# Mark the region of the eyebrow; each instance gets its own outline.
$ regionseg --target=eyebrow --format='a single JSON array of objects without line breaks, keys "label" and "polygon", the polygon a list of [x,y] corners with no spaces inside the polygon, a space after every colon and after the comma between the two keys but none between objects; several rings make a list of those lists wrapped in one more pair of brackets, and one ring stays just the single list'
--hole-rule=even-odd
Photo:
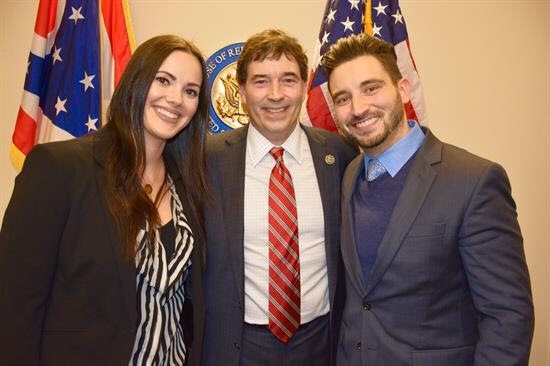
[{"label": "eyebrow", "polygon": [[331,95],[333,100],[334,99],[335,99],[342,95],[347,94],[348,94],[350,93],[346,90],[341,90]]},{"label": "eyebrow", "polygon": [[[162,70],[158,70],[156,74],[161,73],[169,77],[170,79],[175,80],[176,80],[176,77],[174,75],[167,71]],[[193,82],[189,82],[185,85],[187,86],[191,86],[196,87],[200,89],[201,85]]]},{"label": "eyebrow", "polygon": [[[297,78],[301,78],[294,72],[284,72],[281,76],[281,77],[285,77],[292,76]],[[251,75],[251,79],[258,78],[269,78],[269,75],[267,74],[253,74],[255,75]]]},{"label": "eyebrow", "polygon": [[[385,84],[386,82],[382,79],[378,79],[372,78],[374,79],[369,79],[362,81],[359,85],[360,88],[373,84]],[[350,93],[346,90],[341,90],[337,92],[333,94],[332,95],[333,100],[334,99],[339,96],[343,94]]]},{"label": "eyebrow", "polygon": [[200,89],[201,87],[202,86],[196,83],[190,82],[191,83],[187,83],[186,86],[196,87],[196,88]]},{"label": "eyebrow", "polygon": [[167,71],[162,70],[158,70],[157,73],[157,74],[161,73],[167,75],[165,76],[169,76],[172,80],[174,80],[177,78],[174,75]]},{"label": "eyebrow", "polygon": [[373,78],[362,81],[359,85],[361,87],[363,87],[374,84],[385,84],[385,81],[382,79]]},{"label": "eyebrow", "polygon": [[283,73],[282,77],[291,76],[298,78],[300,78],[300,76],[294,72],[287,72]]},{"label": "eyebrow", "polygon": [[378,83],[385,84],[385,81],[382,79],[369,79],[362,82],[361,82],[360,86],[364,86],[369,84]]}]

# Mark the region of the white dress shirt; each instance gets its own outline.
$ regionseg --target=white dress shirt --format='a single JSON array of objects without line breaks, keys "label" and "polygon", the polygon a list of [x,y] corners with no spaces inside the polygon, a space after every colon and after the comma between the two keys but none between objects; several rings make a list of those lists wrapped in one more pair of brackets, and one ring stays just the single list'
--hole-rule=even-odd
[{"label": "white dress shirt", "polygon": [[[328,281],[324,232],[324,215],[317,178],[309,144],[306,134],[298,125],[282,146],[284,150],[283,160],[292,177],[297,203],[301,296],[301,324],[306,323],[329,312]],[[245,322],[252,324],[268,324],[269,243],[268,238],[268,186],[271,173],[276,161],[269,152],[273,145],[250,124],[247,137],[244,197],[244,280],[245,302]]]}]

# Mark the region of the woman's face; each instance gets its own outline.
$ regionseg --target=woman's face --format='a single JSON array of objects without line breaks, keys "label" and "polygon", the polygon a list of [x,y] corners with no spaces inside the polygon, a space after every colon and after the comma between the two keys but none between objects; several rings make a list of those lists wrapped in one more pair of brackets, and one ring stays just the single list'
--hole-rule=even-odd
[{"label": "woman's face", "polygon": [[202,80],[202,68],[198,59],[191,54],[183,51],[175,50],[164,61],[157,72],[151,85],[145,102],[143,122],[146,145],[150,147],[163,147],[166,142],[187,126],[197,110]]}]

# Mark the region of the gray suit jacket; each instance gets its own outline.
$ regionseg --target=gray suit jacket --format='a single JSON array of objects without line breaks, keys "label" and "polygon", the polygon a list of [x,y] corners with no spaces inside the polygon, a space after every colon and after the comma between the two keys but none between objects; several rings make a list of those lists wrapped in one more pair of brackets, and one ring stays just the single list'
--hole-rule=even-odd
[{"label": "gray suit jacket", "polygon": [[[203,365],[238,365],[240,358],[240,348],[244,319],[244,255],[243,242],[244,220],[244,190],[246,139],[248,128],[245,127],[214,136],[208,143],[208,171],[214,202],[206,211],[207,258],[205,280],[205,303],[207,304],[203,359]],[[325,221],[325,240],[331,310],[335,310],[335,299],[343,300],[343,295],[336,296],[337,289],[342,290],[337,284],[337,273],[342,270],[339,247],[340,203],[340,183],[345,167],[358,153],[349,147],[339,136],[326,131],[307,127],[303,127],[307,135],[311,150],[321,195]],[[335,158],[334,164],[326,164],[325,157],[330,154]],[[337,328],[334,318],[331,322],[335,340]]]},{"label": "gray suit jacket", "polygon": [[423,145],[416,155],[382,241],[369,284],[364,283],[358,258],[354,236],[351,201],[358,174],[362,169],[362,156],[355,159],[347,169],[342,185],[342,253],[344,262],[347,295],[337,353],[337,365],[446,365],[527,365],[533,331],[534,319],[529,277],[524,255],[522,239],[508,177],[501,166],[440,141],[428,130]]}]

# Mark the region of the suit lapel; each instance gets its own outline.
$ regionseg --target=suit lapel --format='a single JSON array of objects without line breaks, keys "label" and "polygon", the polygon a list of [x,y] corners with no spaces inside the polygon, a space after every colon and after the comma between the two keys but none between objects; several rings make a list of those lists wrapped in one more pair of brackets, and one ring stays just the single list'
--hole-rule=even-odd
[{"label": "suit lapel", "polygon": [[415,157],[399,198],[394,208],[383,239],[378,251],[377,259],[372,272],[371,278],[368,285],[367,292],[374,288],[390,264],[402,244],[404,239],[422,206],[422,205],[437,174],[431,166],[441,160],[441,154],[442,144],[428,131],[423,145]]},{"label": "suit lapel", "polygon": [[223,219],[227,236],[227,242],[229,249],[233,269],[233,275],[241,304],[244,308],[244,198],[245,169],[246,159],[246,139],[248,126],[236,130],[228,136],[224,142],[228,145],[228,149],[218,157],[220,163],[216,166],[220,169],[219,177],[232,177],[234,178],[219,183],[219,188],[224,192],[219,196],[223,198],[223,202],[218,203],[222,205]]},{"label": "suit lapel", "polygon": [[[136,271],[134,263],[126,261],[123,257],[120,245],[120,240],[114,219],[110,214],[104,199],[101,193],[100,187],[105,183],[105,164],[109,143],[104,134],[99,137],[94,137],[93,151],[94,157],[96,163],[94,172],[100,200],[103,208],[104,228],[107,234],[118,271],[124,304],[126,311],[128,323],[131,327],[135,326],[136,318]],[[111,300],[118,301],[116,298]]]},{"label": "suit lapel", "polygon": [[339,249],[338,245],[339,241],[337,228],[339,224],[338,217],[332,211],[340,206],[340,193],[338,188],[334,184],[340,180],[340,169],[337,168],[341,163],[334,160],[338,156],[335,151],[326,144],[326,139],[322,136],[315,133],[315,130],[302,126],[308,139],[314,165],[323,208],[324,218],[325,249],[326,255],[329,284],[330,299],[332,303],[336,287]]},{"label": "suit lapel", "polygon": [[358,257],[354,231],[354,222],[352,208],[352,199],[358,176],[362,170],[363,155],[361,154],[350,163],[348,167],[342,183],[342,235],[341,239],[342,255],[345,266],[348,273],[348,277],[353,285],[360,294],[365,293],[366,289],[363,278],[361,266]]}]

